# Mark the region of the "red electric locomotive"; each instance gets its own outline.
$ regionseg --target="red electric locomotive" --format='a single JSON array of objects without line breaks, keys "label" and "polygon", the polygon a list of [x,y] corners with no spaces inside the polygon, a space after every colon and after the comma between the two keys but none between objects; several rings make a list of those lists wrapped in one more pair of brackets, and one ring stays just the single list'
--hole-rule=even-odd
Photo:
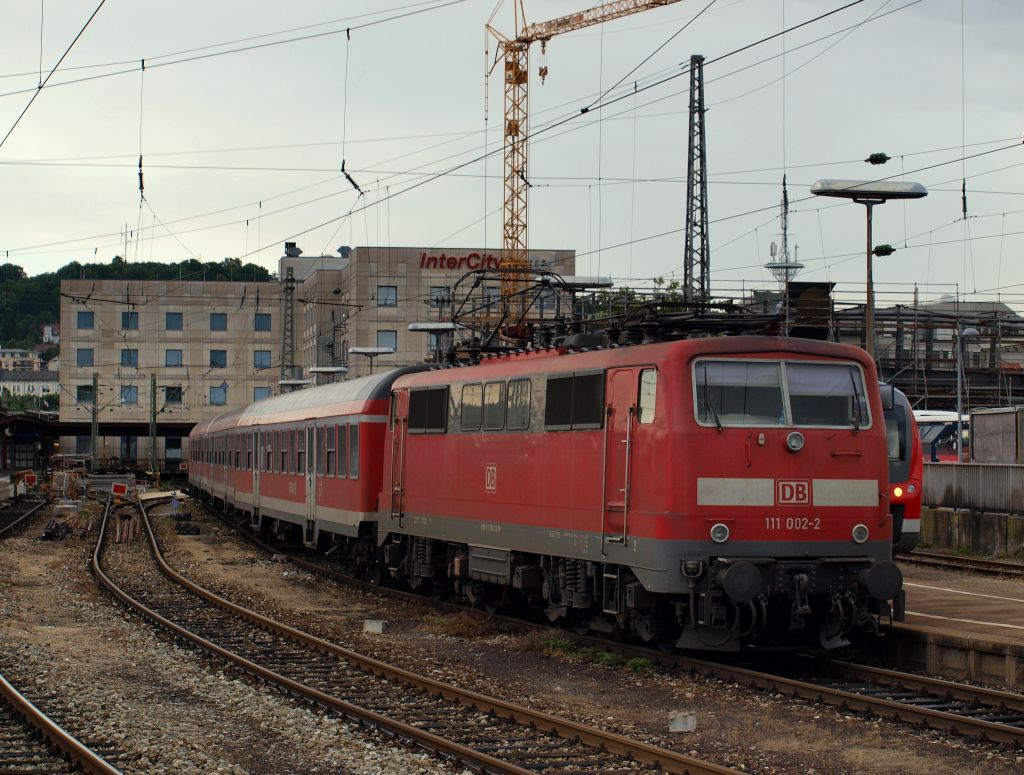
[{"label": "red electric locomotive", "polygon": [[[385,572],[418,588],[453,590],[481,604],[496,606],[517,598],[581,629],[620,632],[679,648],[728,650],[842,644],[851,628],[872,626],[880,614],[902,615],[902,576],[890,559],[892,550],[885,426],[873,362],[858,348],[810,340],[742,336],[705,338],[573,352],[562,347],[491,357],[473,366],[398,371],[266,400],[237,413],[196,427],[192,448],[213,451],[233,435],[272,439],[305,439],[306,491],[286,459],[284,482],[291,497],[265,499],[266,470],[247,471],[260,497],[246,505],[243,485],[216,490],[222,479],[200,461],[190,468],[193,486],[262,523],[301,529],[306,540],[353,559],[367,573]],[[371,416],[372,449],[363,449],[362,474],[380,486],[355,509],[342,505],[335,438],[353,412]],[[337,400],[345,391],[363,396],[374,408]],[[260,455],[254,468],[277,465]]]},{"label": "red electric locomotive", "polygon": [[889,386],[882,389],[892,391],[891,406],[885,406],[885,417],[889,464],[890,496],[890,506],[893,522],[894,555],[912,551],[919,544],[921,525],[923,462],[923,449],[911,404],[904,393]]}]

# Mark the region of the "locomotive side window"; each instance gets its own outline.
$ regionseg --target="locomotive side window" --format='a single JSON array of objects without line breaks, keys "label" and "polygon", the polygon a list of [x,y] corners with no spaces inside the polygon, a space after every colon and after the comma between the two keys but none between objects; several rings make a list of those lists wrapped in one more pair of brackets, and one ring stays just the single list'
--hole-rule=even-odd
[{"label": "locomotive side window", "polygon": [[348,448],[349,456],[349,476],[353,479],[357,479],[359,475],[359,426],[354,424],[349,427],[349,444]]},{"label": "locomotive side window", "polygon": [[695,365],[696,389],[696,401],[699,421],[704,424],[720,425],[784,425],[786,421],[783,398],[780,366],[779,362],[701,361]]},{"label": "locomotive side window", "polygon": [[486,383],[484,391],[484,430],[500,430],[504,428],[505,414],[505,382],[500,382]]},{"label": "locomotive side window", "polygon": [[506,425],[509,430],[524,430],[529,427],[530,413],[531,383],[529,379],[520,379],[518,380],[511,380],[508,384],[507,396]]},{"label": "locomotive side window", "polygon": [[546,384],[545,415],[545,427],[550,430],[602,428],[604,376],[603,372],[567,376],[549,377]]},{"label": "locomotive side window", "polygon": [[638,403],[638,421],[642,424],[654,423],[657,388],[657,373],[655,369],[644,369],[641,373],[640,377]]},{"label": "locomotive side window", "polygon": [[429,433],[445,433],[447,424],[448,404],[448,386],[429,388],[410,391],[408,427],[410,432]]},{"label": "locomotive side window", "polygon": [[794,425],[829,426],[865,426],[869,423],[866,395],[858,368],[848,364],[802,363],[790,362],[786,364],[787,385],[789,393]]},{"label": "locomotive side window", "polygon": [[462,431],[479,430],[481,426],[482,408],[482,389],[480,384],[462,385],[460,427]]}]

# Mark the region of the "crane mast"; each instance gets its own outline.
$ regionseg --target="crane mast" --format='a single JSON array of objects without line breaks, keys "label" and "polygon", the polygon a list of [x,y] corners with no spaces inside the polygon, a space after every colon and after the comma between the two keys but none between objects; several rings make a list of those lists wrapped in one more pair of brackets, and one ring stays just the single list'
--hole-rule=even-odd
[{"label": "crane mast", "polygon": [[[578,12],[535,24],[526,24],[522,0],[514,0],[514,24],[518,32],[511,38],[499,32],[489,23],[485,27],[497,39],[498,49],[492,71],[499,58],[503,60],[504,80],[504,200],[503,245],[501,293],[503,311],[508,313],[511,301],[525,286],[525,274],[529,267],[527,248],[527,203],[529,184],[527,171],[529,48],[533,42],[540,41],[543,47],[553,36],[581,29],[632,14],[675,3],[681,0],[615,0]],[[541,68],[542,80],[547,74],[546,68]]]}]

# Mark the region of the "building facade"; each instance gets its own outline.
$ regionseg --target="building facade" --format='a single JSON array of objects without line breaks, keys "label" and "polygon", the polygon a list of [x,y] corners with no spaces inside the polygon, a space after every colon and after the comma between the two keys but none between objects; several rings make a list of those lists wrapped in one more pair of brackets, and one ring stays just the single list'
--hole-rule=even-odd
[{"label": "building facade", "polygon": [[[479,310],[475,317],[493,325],[499,321],[500,282],[492,275],[479,286],[466,274],[474,270],[497,270],[501,268],[500,249],[387,247],[371,246],[342,249],[343,257],[282,257],[278,276],[284,279],[290,268],[296,281],[296,362],[314,382],[339,378],[333,369],[344,368],[347,378],[363,376],[373,371],[429,361],[436,350],[446,348],[450,333],[409,330],[410,324],[448,321],[455,310]],[[575,250],[530,250],[530,268],[551,271],[567,279],[575,275]],[[553,317],[569,313],[563,296],[551,290],[537,300],[530,312],[532,317]],[[392,350],[393,354],[370,354],[373,349]]]},{"label": "building facade", "polygon": [[33,351],[17,348],[0,348],[0,370],[7,371],[39,371],[42,367],[42,360],[40,354]]},{"label": "building facade", "polygon": [[[109,460],[131,465],[149,460],[149,424],[152,414],[157,419],[157,459],[172,464],[187,459],[187,433],[193,423],[273,394],[277,389],[281,330],[282,289],[279,283],[92,280],[64,280],[61,285],[60,423],[62,452],[89,452],[99,461]],[[99,423],[98,449],[92,450],[91,424],[94,411]]]},{"label": "building facade", "polygon": [[0,372],[0,392],[4,396],[34,396],[40,398],[47,395],[56,395],[60,392],[59,374],[55,371],[22,371]]}]

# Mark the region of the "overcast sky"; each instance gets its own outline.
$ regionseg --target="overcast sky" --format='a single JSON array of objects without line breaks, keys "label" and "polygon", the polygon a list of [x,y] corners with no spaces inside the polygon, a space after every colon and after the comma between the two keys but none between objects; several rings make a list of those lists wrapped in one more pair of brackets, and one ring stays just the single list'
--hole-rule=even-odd
[{"label": "overcast sky", "polygon": [[[680,33],[709,0],[686,0],[554,39],[548,44],[546,84],[536,77],[540,48],[531,51],[530,129],[537,134],[530,146],[529,246],[576,249],[578,273],[610,275],[622,284],[682,274],[690,54],[705,55],[712,288],[722,294],[774,284],[764,265],[777,235],[781,177],[789,174],[792,240],[805,267],[800,279],[831,279],[851,294],[864,284],[864,207],[807,197],[815,179],[902,176],[928,186],[928,199],[876,208],[875,243],[892,243],[899,252],[875,262],[881,304],[899,295],[955,293],[1024,302],[1024,146],[1020,76],[1024,13],[1018,0],[867,0],[738,54],[723,55],[842,6],[844,0],[718,0]],[[350,245],[501,248],[501,69],[490,78],[489,117],[485,120],[485,47],[495,50],[483,29],[496,0],[304,0],[269,2],[108,0],[0,150],[0,255],[36,274],[75,260],[172,260],[236,256],[274,269],[285,239],[294,238],[308,256]],[[46,75],[96,7],[97,0],[0,0],[0,138],[11,126]],[[525,0],[529,22],[587,8],[587,0]],[[513,32],[510,0],[500,8],[494,24],[505,33]],[[147,204],[140,207],[137,171],[141,137]],[[859,161],[879,150],[894,158],[882,168]],[[969,220],[962,220],[960,180],[967,175]],[[338,171],[342,162],[365,193],[361,198]],[[292,38],[305,38],[223,55],[208,55]],[[604,108],[580,114],[604,93]]]}]

